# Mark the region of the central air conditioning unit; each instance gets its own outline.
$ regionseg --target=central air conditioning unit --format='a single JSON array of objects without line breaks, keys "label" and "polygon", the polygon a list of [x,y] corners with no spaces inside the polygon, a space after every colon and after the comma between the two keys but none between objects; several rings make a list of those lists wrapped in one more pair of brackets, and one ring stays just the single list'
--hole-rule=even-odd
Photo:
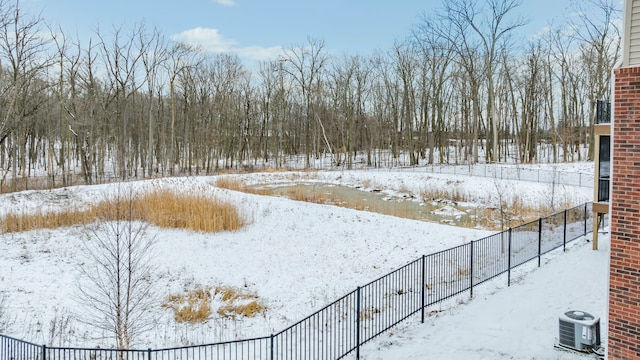
[{"label": "central air conditioning unit", "polygon": [[559,345],[571,349],[583,352],[591,352],[600,353],[600,323],[599,318],[585,312],[579,311],[568,311],[559,317]]}]

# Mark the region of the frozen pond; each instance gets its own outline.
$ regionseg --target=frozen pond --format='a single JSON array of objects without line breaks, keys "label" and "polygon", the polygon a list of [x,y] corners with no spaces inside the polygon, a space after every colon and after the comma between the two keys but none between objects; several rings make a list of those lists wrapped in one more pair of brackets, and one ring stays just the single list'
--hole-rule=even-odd
[{"label": "frozen pond", "polygon": [[481,210],[468,204],[464,206],[455,202],[443,201],[423,202],[421,198],[393,196],[377,191],[367,191],[352,187],[318,183],[302,183],[292,184],[275,184],[252,186],[253,189],[269,195],[286,197],[291,199],[332,205],[417,220],[442,223],[458,226],[474,228],[478,226],[476,219],[480,216]]}]

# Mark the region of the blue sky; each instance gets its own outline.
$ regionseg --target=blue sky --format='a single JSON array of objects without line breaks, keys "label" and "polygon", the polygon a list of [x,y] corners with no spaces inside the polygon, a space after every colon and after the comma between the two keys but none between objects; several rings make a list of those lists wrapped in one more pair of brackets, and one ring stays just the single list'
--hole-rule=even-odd
[{"label": "blue sky", "polygon": [[[144,20],[148,27],[157,27],[165,36],[190,43],[198,43],[211,52],[236,52],[243,60],[260,61],[275,56],[284,49],[305,45],[308,38],[325,40],[326,49],[336,54],[369,54],[376,49],[387,50],[391,48],[395,40],[409,36],[411,26],[417,23],[421,14],[431,12],[442,6],[442,0],[318,0],[314,1],[296,0],[139,0],[22,0],[20,5],[31,11],[40,12],[43,18],[55,26],[60,26],[66,33],[76,33],[85,41],[99,27],[104,34],[112,33],[114,26],[126,29]],[[530,23],[521,30],[523,37],[532,36],[539,32],[552,21],[558,22],[570,15],[569,7],[571,0],[523,0],[516,13],[529,19]]]}]

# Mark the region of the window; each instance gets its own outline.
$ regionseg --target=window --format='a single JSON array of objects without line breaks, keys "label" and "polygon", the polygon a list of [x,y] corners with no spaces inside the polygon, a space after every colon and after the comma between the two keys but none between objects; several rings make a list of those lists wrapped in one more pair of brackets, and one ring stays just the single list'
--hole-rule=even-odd
[{"label": "window", "polygon": [[611,168],[610,159],[610,136],[600,136],[599,153],[598,176],[598,202],[608,202],[609,200],[610,166]]}]

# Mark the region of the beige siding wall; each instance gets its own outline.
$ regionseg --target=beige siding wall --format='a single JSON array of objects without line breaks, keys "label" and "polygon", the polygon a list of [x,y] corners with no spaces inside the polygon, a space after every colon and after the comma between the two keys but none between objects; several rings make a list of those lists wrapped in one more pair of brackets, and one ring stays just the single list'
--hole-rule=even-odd
[{"label": "beige siding wall", "polygon": [[640,65],[640,0],[631,0],[631,6],[629,20],[628,32],[629,40],[629,61],[628,66],[633,66]]}]

